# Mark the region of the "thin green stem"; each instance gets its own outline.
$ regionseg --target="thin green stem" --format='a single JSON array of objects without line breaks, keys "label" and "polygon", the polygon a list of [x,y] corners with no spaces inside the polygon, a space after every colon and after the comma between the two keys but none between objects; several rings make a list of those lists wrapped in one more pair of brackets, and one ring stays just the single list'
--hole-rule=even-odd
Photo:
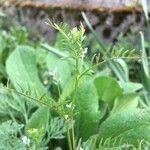
[{"label": "thin green stem", "polygon": [[76,69],[75,82],[74,87],[73,100],[73,104],[74,104],[76,92],[77,92],[78,83],[79,77],[80,76],[79,73],[79,61],[77,57],[76,60]]},{"label": "thin green stem", "polygon": [[[97,67],[101,64],[106,63],[107,60],[102,61],[104,62],[100,62],[98,63],[93,65],[86,70],[82,73],[81,73],[79,77],[78,76],[79,79],[91,70],[95,68],[96,67]],[[112,60],[120,59],[133,60],[140,60],[143,58],[139,57],[121,57],[117,58],[119,57],[115,57],[113,58],[109,58]],[[150,57],[147,58],[150,59]]]},{"label": "thin green stem", "polygon": [[72,125],[72,142],[73,150],[77,149],[76,148],[75,138],[74,129],[74,122]]},{"label": "thin green stem", "polygon": [[67,134],[67,138],[68,142],[69,150],[73,150],[71,139],[69,128],[68,124],[68,120],[66,123]]}]

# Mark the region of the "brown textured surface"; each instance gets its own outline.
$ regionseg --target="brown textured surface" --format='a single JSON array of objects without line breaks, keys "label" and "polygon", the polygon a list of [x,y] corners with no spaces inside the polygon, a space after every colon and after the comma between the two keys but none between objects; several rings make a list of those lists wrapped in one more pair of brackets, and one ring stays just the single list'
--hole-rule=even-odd
[{"label": "brown textured surface", "polygon": [[[52,3],[57,3],[64,0],[41,0],[46,6],[48,8],[42,7],[37,7],[37,1],[40,2],[39,0],[34,0],[29,6],[28,0],[0,0],[0,11],[4,12],[6,15],[8,17],[3,19],[3,23],[7,25],[8,24],[12,24],[9,22],[12,22],[18,25],[23,25],[27,27],[31,32],[33,36],[32,35],[33,38],[39,35],[40,36],[46,37],[48,41],[54,40],[56,35],[56,32],[48,27],[45,22],[46,22],[48,18],[55,21],[57,23],[61,22],[65,22],[71,26],[72,27],[78,26],[82,21],[84,25],[88,34],[88,30],[89,31],[85,24],[81,15],[81,10],[71,9],[73,7],[69,6],[71,7],[67,9],[62,9],[62,7],[59,8],[55,6],[54,8],[49,8],[46,4],[50,1]],[[143,30],[144,24],[145,24],[143,15],[141,13],[133,11],[131,12],[124,11],[120,12],[114,12],[110,13],[107,11],[85,11],[86,14],[95,30],[104,41],[109,42],[113,41],[120,33],[126,34],[126,32],[130,31],[132,27],[136,27],[138,31]],[[122,0],[122,3],[118,4],[120,0],[103,0],[103,2],[109,1],[110,3],[105,6],[110,7],[110,5],[116,6],[122,4],[122,8],[125,4],[128,0]],[[85,4],[89,0],[82,0],[82,5]],[[81,2],[81,0],[80,1],[76,0],[74,0],[74,3],[79,2],[77,3]],[[98,0],[91,0],[96,2],[100,2]],[[70,0],[68,0],[69,4]],[[104,2],[103,5],[101,6],[104,6]]]},{"label": "brown textured surface", "polygon": [[139,0],[1,0],[0,3],[0,5],[7,6],[14,5],[18,7],[31,7],[43,9],[55,8],[62,9],[76,10],[89,11],[108,12],[130,12],[134,10],[140,12],[138,11],[142,11],[142,8],[139,2]]}]

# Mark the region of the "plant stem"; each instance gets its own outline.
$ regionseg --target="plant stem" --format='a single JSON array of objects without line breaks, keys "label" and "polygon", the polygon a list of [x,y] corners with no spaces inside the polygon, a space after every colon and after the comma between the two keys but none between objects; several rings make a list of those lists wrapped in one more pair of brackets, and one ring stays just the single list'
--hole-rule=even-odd
[{"label": "plant stem", "polygon": [[69,148],[69,150],[73,150],[72,145],[70,133],[68,124],[68,120],[66,123],[67,133],[67,137]]},{"label": "plant stem", "polygon": [[76,60],[76,69],[75,82],[74,87],[73,100],[73,105],[75,101],[75,97],[77,90],[79,77],[80,76],[79,73],[79,61],[77,57]]},{"label": "plant stem", "polygon": [[76,148],[75,138],[74,131],[74,122],[72,125],[72,142],[73,150],[77,149]]}]

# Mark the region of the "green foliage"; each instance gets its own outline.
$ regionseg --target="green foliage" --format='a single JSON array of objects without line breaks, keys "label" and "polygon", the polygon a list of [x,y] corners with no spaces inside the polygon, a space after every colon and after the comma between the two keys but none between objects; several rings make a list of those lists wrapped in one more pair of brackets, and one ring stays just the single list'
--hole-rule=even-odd
[{"label": "green foliage", "polygon": [[[85,56],[88,50],[84,46],[84,28],[82,24],[77,28],[70,29],[69,26],[63,23],[58,25],[49,21],[48,25],[58,31],[56,43],[52,46],[46,43],[39,42],[36,46],[33,42],[29,42],[28,34],[24,28],[20,29],[15,29],[11,28],[8,32],[5,31],[0,34],[0,83],[3,83],[0,87],[0,135],[2,139],[0,142],[0,149],[10,149],[10,144],[12,149],[55,149],[55,145],[59,143],[62,148],[67,149],[68,146],[70,150],[81,150],[82,148],[86,150],[97,149],[112,149],[116,150],[125,149],[140,149],[149,147],[150,138],[149,131],[150,133],[149,89],[150,85],[149,80],[149,61],[148,54],[145,48],[144,36],[141,33],[141,41],[142,45],[141,58],[137,54],[134,49],[129,49],[125,47],[124,43],[120,45],[116,45],[111,49],[106,46],[102,43],[90,24],[84,13],[83,16],[94,36],[102,54],[102,58],[96,55],[92,56],[92,60]],[[137,57],[133,60],[141,59],[141,63],[142,69],[141,73],[142,83],[139,79],[135,82],[130,79],[130,75],[129,62],[132,57]],[[4,79],[8,79],[8,82],[3,82]],[[20,124],[24,124],[23,128]]]},{"label": "green foliage", "polygon": [[64,125],[64,119],[56,117],[52,119],[51,119],[48,129],[48,133],[49,139],[61,139],[65,138],[66,129]]},{"label": "green foliage", "polygon": [[50,111],[49,113],[49,108],[45,107],[43,107],[39,108],[36,112],[34,112],[32,116],[29,120],[26,126],[26,133],[28,136],[29,137],[35,141],[37,149],[38,148],[39,148],[44,135],[45,135],[49,120],[50,116],[49,115]]},{"label": "green foliage", "polygon": [[49,71],[49,73],[53,78],[53,80],[57,83],[61,85],[61,87],[64,87],[68,80],[71,76],[71,65],[68,64],[72,62],[68,60],[62,58],[62,59],[56,56],[55,54],[49,53],[46,58],[46,64]]},{"label": "green foliage", "polygon": [[135,93],[128,93],[130,94],[125,94],[120,96],[115,99],[114,105],[112,110],[111,113],[118,112],[125,109],[133,109],[137,107],[138,106],[138,102],[140,101],[139,95]]},{"label": "green foliage", "polygon": [[26,92],[26,94],[31,96],[33,97],[37,97],[42,101],[48,101],[49,104],[51,100],[50,98],[49,98],[46,90],[42,84],[38,76],[38,74],[36,64],[36,59],[35,55],[34,50],[32,47],[24,46],[20,46],[16,48],[9,57],[6,63],[6,69],[10,79],[12,82],[16,90],[22,92]]},{"label": "green foliage", "polygon": [[100,113],[98,109],[98,97],[96,92],[96,88],[94,86],[93,82],[93,78],[91,77],[86,76],[82,78],[78,86],[77,93],[76,91],[75,106],[75,111],[76,111],[75,115],[76,121],[77,135],[78,139],[79,137],[83,139],[83,140],[87,140],[91,135],[96,133],[100,116]]},{"label": "green foliage", "polygon": [[117,112],[109,116],[102,124],[100,128],[100,138],[104,139],[103,140],[103,141],[108,140],[110,140],[110,145],[116,145],[118,146],[122,144],[131,144],[137,146],[139,142],[140,141],[144,140],[148,142],[149,142],[150,138],[149,131],[150,130],[149,123],[149,111],[140,109],[127,109],[129,110],[125,110]]},{"label": "green foliage", "polygon": [[121,95],[123,91],[116,80],[110,77],[104,76],[99,76],[101,77],[97,77],[94,82],[98,93],[99,97],[100,100],[104,101],[109,104],[112,105],[116,97]]},{"label": "green foliage", "polygon": [[26,146],[21,139],[22,138],[18,138],[17,134],[21,129],[24,126],[22,125],[21,125],[15,122],[13,122],[9,120],[9,121],[4,122],[0,124],[0,149],[3,150],[3,149],[8,150],[26,150]]},{"label": "green foliage", "polygon": [[54,28],[59,31],[58,40],[57,44],[56,42],[56,47],[60,49],[64,49],[65,51],[69,51],[72,55],[72,57],[77,58],[79,58],[81,54],[81,52],[83,48],[83,41],[85,37],[84,38],[84,33],[85,31],[83,25],[81,24],[79,28],[76,27],[71,30],[70,29],[68,25],[66,24],[62,24],[58,25],[54,23],[53,23],[49,20],[48,24],[49,26]]}]

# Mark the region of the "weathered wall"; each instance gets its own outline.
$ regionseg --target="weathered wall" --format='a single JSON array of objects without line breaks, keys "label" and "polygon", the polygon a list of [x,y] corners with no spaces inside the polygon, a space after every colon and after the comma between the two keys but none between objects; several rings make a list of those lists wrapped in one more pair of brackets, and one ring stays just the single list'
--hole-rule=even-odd
[{"label": "weathered wall", "polygon": [[72,9],[70,10],[80,10],[97,11],[113,11],[117,12],[128,11],[128,12],[133,10],[133,9],[137,11],[141,11],[140,0],[1,0],[1,2],[0,4],[4,6],[4,5],[7,6],[14,4],[13,5],[21,7],[36,7],[44,9],[51,8]]},{"label": "weathered wall", "polygon": [[[81,0],[77,1],[73,0],[34,0],[30,1],[12,0],[5,0],[1,5],[1,10],[5,12],[14,22],[27,26],[32,32],[33,36],[37,36],[37,34],[41,34],[51,40],[55,39],[55,31],[49,29],[49,28],[45,23],[48,18],[57,22],[66,22],[72,26],[76,26],[80,24],[80,21],[84,23],[81,14],[81,10],[86,10],[86,13],[93,26],[95,29],[105,41],[113,41],[119,33],[123,32],[124,33],[130,31],[131,27],[134,26],[138,27],[140,31],[144,25],[144,18],[139,11],[141,11],[141,7],[138,2],[135,7],[134,3],[128,0],[107,0],[107,4],[105,0]],[[118,9],[120,11],[117,11],[117,7]],[[88,28],[86,31],[88,32]],[[93,2],[95,3],[90,3]]]}]

